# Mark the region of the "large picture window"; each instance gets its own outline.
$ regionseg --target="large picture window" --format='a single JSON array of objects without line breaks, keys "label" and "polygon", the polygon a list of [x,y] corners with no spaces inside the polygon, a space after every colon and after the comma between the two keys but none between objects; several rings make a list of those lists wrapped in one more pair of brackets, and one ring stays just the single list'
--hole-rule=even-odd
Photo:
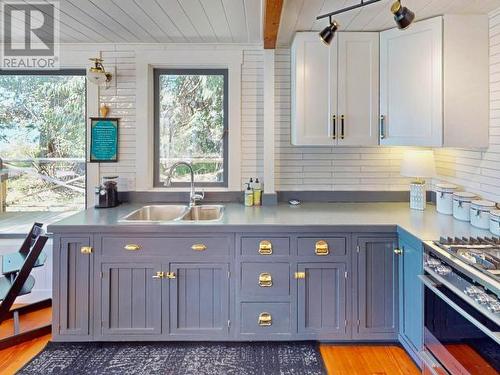
[{"label": "large picture window", "polygon": [[[198,186],[217,186],[226,187],[228,183],[227,175],[228,125],[228,71],[224,69],[154,69],[155,120],[155,144],[154,183],[155,187],[163,187],[171,166],[178,161],[186,161],[192,163],[195,176],[195,181]],[[174,173],[171,186],[188,186],[190,179],[190,173],[187,167],[181,166]]]},{"label": "large picture window", "polygon": [[7,196],[2,198],[7,211],[77,211],[85,208],[86,174],[86,83],[85,70],[61,70],[59,71],[3,71],[0,75],[0,156],[3,160],[5,184],[7,188]]}]

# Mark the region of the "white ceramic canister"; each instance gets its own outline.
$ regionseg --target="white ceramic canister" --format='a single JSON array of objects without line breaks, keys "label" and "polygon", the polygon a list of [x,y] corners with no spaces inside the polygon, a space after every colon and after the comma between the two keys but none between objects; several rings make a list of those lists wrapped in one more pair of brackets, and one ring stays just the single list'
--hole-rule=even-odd
[{"label": "white ceramic canister", "polygon": [[490,231],[493,235],[500,236],[500,210],[491,210],[490,213],[489,225]]},{"label": "white ceramic canister", "polygon": [[470,221],[470,207],[471,201],[477,198],[475,194],[467,192],[454,192],[453,195],[453,215],[455,219],[463,221]]},{"label": "white ceramic canister", "polygon": [[490,216],[490,211],[494,210],[496,206],[494,202],[483,200],[472,200],[470,207],[470,222],[472,226],[483,229],[489,229],[490,225],[489,226]]},{"label": "white ceramic canister", "polygon": [[457,186],[452,184],[436,184],[435,190],[436,194],[436,208],[438,212],[444,214],[449,215],[453,215],[453,194],[457,188]]}]

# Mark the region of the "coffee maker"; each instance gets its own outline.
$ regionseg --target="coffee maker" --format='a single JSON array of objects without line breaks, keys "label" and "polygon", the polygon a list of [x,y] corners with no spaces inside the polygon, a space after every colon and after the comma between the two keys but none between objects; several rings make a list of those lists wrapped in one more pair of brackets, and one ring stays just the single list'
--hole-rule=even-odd
[{"label": "coffee maker", "polygon": [[108,177],[103,177],[100,185],[96,187],[95,192],[95,208],[110,208],[115,207],[119,205],[117,183],[118,176],[110,176]]}]

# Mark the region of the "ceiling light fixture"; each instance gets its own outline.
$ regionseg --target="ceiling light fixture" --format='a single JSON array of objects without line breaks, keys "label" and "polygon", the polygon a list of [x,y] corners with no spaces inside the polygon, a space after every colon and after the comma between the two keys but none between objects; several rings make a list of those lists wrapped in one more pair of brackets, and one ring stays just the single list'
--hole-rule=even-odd
[{"label": "ceiling light fixture", "polygon": [[330,17],[329,20],[329,25],[322,30],[319,34],[320,38],[326,45],[330,45],[330,44],[334,37],[336,30],[337,32],[338,26],[339,26],[337,22]]},{"label": "ceiling light fixture", "polygon": [[394,2],[391,7],[391,11],[394,15],[394,19],[399,29],[405,29],[410,26],[413,21],[415,17],[415,13],[410,10],[406,7],[402,6],[400,0]]},{"label": "ceiling light fixture", "polygon": [[[321,39],[325,44],[329,45],[333,39],[334,35],[338,28],[338,23],[334,20],[332,20],[332,16],[366,6],[379,2],[380,0],[361,0],[360,3],[335,11],[318,16],[315,18],[318,20],[329,17],[329,25],[320,32],[319,35]],[[400,0],[397,0],[391,7],[391,11],[394,15],[394,19],[399,29],[406,29],[413,21],[415,17],[414,13],[406,7],[402,6]]]},{"label": "ceiling light fixture", "polygon": [[95,64],[89,68],[87,73],[87,77],[89,81],[99,86],[104,86],[109,87],[112,78],[112,74],[106,71],[102,63],[104,59],[98,58],[90,58],[89,60]]}]

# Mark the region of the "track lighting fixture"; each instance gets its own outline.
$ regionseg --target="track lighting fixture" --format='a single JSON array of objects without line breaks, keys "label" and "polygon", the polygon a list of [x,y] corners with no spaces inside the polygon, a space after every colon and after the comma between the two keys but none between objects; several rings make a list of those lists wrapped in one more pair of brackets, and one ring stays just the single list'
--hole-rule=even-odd
[{"label": "track lighting fixture", "polygon": [[330,44],[334,37],[336,31],[337,31],[338,27],[338,23],[330,17],[329,20],[329,25],[322,30],[319,34],[320,38],[326,45],[330,45]]},{"label": "track lighting fixture", "polygon": [[[316,17],[317,20],[329,17],[329,25],[320,32],[319,35],[321,39],[325,44],[329,45],[333,39],[334,35],[338,28],[338,24],[334,19],[333,21],[331,16],[369,5],[380,1],[382,0],[363,0],[358,4],[354,5]],[[397,0],[391,7],[391,11],[394,15],[394,19],[399,29],[406,29],[413,21],[415,17],[415,13],[410,10],[406,7],[402,6],[401,1]]]},{"label": "track lighting fixture", "polygon": [[402,6],[400,0],[394,2],[391,7],[391,11],[394,15],[394,19],[399,29],[405,29],[410,26],[413,21],[415,17],[414,13],[406,7]]}]

